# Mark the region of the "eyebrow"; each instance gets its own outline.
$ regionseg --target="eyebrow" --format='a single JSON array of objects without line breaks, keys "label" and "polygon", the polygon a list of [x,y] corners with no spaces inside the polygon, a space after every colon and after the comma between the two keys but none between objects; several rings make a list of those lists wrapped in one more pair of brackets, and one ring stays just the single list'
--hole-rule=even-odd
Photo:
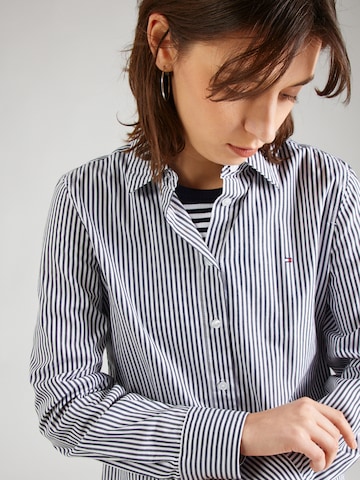
[{"label": "eyebrow", "polygon": [[291,88],[301,86],[307,85],[309,83],[314,79],[314,75],[312,75],[306,79],[295,84],[288,87]]}]

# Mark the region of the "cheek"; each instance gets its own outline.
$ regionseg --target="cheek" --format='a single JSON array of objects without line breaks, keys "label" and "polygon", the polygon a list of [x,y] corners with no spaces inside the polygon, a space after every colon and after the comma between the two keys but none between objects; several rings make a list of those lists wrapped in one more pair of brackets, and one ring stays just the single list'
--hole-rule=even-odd
[{"label": "cheek", "polygon": [[232,121],[220,105],[211,101],[197,98],[193,98],[193,101],[188,101],[186,106],[182,111],[180,118],[183,124],[187,136],[193,144],[200,142],[211,143],[227,136],[226,133],[229,129]]},{"label": "cheek", "polygon": [[184,126],[188,124],[207,123],[212,119],[215,121],[221,114],[221,110],[216,102],[213,102],[208,99],[209,92],[208,88],[211,77],[206,71],[204,72],[194,64],[189,62],[181,66],[174,70],[173,79],[173,93],[175,105],[180,118]]},{"label": "cheek", "polygon": [[187,135],[190,136],[202,131],[207,130],[212,122],[216,122],[216,115],[214,116],[214,110],[212,102],[204,98],[204,91],[199,89],[191,88],[191,83],[187,84],[177,84],[173,92],[175,105],[180,119]]},{"label": "cheek", "polygon": [[232,108],[230,103],[222,102],[215,102],[205,98],[208,94],[207,87],[208,83],[202,82],[199,87],[200,82],[192,87],[191,82],[186,78],[179,79],[174,84],[173,92],[175,105],[179,116],[188,137],[200,136],[203,134],[210,141],[212,136],[219,136],[224,129],[229,129],[230,125],[237,123],[237,116],[234,108]]},{"label": "cheek", "polygon": [[276,129],[278,130],[283,124],[289,115],[290,115],[294,108],[294,104],[293,104],[288,101],[283,103],[285,104],[281,106],[278,109],[276,120]]}]

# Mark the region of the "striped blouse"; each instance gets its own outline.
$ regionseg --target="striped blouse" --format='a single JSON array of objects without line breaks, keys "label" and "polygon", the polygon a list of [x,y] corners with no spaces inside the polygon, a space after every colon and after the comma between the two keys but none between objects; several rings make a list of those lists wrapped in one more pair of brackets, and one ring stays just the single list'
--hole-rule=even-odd
[{"label": "striped blouse", "polygon": [[[328,471],[316,473],[310,469],[308,459],[297,453],[263,457],[240,457],[241,434],[247,413],[272,408],[306,396],[342,410],[358,436],[360,427],[360,185],[351,168],[338,159],[315,149],[288,141],[280,152],[286,159],[281,165],[271,165],[258,153],[239,166],[222,169],[223,190],[213,205],[209,227],[204,240],[176,194],[177,176],[170,168],[165,171],[162,185],[153,184],[148,164],[121,149],[65,174],[57,184],[46,227],[39,286],[40,307],[31,361],[31,378],[35,391],[41,430],[63,454],[103,461],[103,480],[206,479],[278,480],[283,479],[338,479],[360,455],[340,440],[338,456]],[[102,369],[104,350],[108,359],[108,371]]]}]

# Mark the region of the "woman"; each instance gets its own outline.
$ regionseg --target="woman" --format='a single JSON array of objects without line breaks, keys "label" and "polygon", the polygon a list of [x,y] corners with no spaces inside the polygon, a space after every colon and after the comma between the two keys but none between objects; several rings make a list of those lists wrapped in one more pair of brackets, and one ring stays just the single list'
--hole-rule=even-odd
[{"label": "woman", "polygon": [[[312,80],[321,49],[328,51],[330,62],[328,82],[319,94],[330,98],[345,91],[350,98],[350,68],[332,0],[220,0],[196,1],[143,0],[140,5],[138,26],[129,64],[130,84],[138,105],[139,120],[132,132],[128,146],[64,175],[57,186],[47,226],[40,277],[40,310],[32,357],[32,377],[42,432],[66,455],[86,456],[104,462],[103,479],[205,478],[218,479],[339,479],[358,456],[355,436],[359,431],[359,327],[360,187],[352,170],[340,160],[311,147],[299,145],[288,139],[293,131],[292,110],[302,87]],[[110,373],[101,372],[102,356],[106,347]]]}]

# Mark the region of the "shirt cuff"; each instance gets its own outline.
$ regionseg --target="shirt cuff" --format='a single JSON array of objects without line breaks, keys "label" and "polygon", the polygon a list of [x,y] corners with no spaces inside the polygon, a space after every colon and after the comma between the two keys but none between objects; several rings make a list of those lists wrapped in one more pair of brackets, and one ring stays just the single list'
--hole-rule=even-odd
[{"label": "shirt cuff", "polygon": [[240,453],[241,436],[247,413],[227,410],[213,409],[201,407],[193,407],[189,411],[185,421],[182,439],[182,448],[180,454],[180,470],[181,478],[188,479],[202,479],[206,478],[217,479],[241,479],[240,469],[243,458]]}]

